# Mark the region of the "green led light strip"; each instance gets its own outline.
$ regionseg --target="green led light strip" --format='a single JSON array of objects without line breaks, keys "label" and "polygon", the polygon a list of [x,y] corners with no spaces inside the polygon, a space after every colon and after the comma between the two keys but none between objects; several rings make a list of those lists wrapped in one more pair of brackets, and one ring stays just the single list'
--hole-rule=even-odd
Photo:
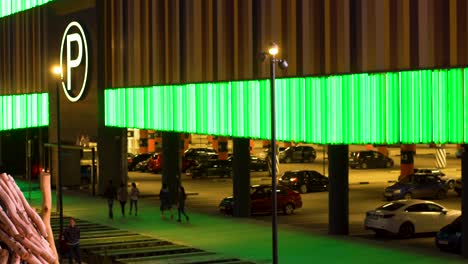
[{"label": "green led light strip", "polygon": [[0,18],[4,17],[23,11],[34,8],[35,7],[46,4],[46,3],[54,1],[55,0],[0,0]]},{"label": "green led light strip", "polygon": [[43,93],[39,94],[28,94],[16,95],[0,96],[0,131],[24,128],[47,126],[49,125],[49,98],[47,93]]},{"label": "green led light strip", "polygon": [[[468,88],[468,68],[461,69],[422,70],[369,74],[365,73],[319,77],[282,78],[276,80],[276,108],[277,136],[278,140],[325,144],[402,143],[462,143],[468,141],[467,117],[468,109],[468,96],[465,96]],[[149,129],[264,139],[270,139],[270,80],[251,80],[214,83],[157,86],[137,88],[106,89],[105,94],[105,121],[107,126]]]}]

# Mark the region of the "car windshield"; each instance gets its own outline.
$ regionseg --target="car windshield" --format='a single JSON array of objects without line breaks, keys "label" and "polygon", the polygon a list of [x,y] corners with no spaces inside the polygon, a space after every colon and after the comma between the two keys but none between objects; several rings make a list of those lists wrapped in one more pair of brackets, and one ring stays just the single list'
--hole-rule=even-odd
[{"label": "car windshield", "polygon": [[396,202],[393,202],[386,204],[377,208],[376,210],[379,210],[394,211],[406,205],[404,203]]},{"label": "car windshield", "polygon": [[412,179],[412,177],[411,176],[413,175],[404,175],[406,176],[400,177],[402,178],[397,181],[400,183],[410,183]]},{"label": "car windshield", "polygon": [[286,171],[282,177],[282,179],[287,180],[293,177],[296,177],[298,173],[298,172],[287,171],[287,173]]}]

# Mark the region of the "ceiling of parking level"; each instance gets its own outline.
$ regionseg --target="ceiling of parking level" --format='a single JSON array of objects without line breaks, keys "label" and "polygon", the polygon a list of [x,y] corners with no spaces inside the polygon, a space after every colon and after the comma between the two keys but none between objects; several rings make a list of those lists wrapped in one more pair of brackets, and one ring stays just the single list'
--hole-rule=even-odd
[{"label": "ceiling of parking level", "polygon": [[[468,138],[467,121],[468,99],[465,95],[468,88],[468,68],[458,68],[377,73],[367,73],[313,77],[282,78],[276,80],[276,127],[278,140],[326,144],[400,143],[459,143],[466,142]],[[105,118],[107,126],[138,128],[265,139],[270,139],[270,80],[250,80],[212,83],[203,83],[112,89],[105,90]]]}]

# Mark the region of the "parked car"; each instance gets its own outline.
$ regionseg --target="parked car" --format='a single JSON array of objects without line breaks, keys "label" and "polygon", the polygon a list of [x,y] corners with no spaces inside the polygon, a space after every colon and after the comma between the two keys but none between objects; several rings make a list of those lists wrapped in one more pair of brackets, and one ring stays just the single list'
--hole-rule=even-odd
[{"label": "parked car", "polygon": [[186,175],[193,178],[197,178],[211,176],[227,177],[231,177],[232,173],[232,169],[231,162],[227,160],[207,160],[199,163],[199,165],[190,169],[186,170]]},{"label": "parked car", "polygon": [[[439,169],[435,168],[414,168],[414,173],[424,173],[429,174],[436,175],[446,183],[449,189],[454,189],[456,179],[448,176]],[[400,174],[399,179],[403,177],[405,177],[401,175]]]},{"label": "parked car", "polygon": [[188,160],[205,160],[211,158],[212,155],[216,155],[217,154],[216,150],[215,150],[211,148],[188,148],[184,153],[184,158]]},{"label": "parked car", "polygon": [[315,149],[311,146],[292,146],[287,148],[283,151],[279,152],[279,160],[281,163],[304,162],[313,162],[316,158],[316,153]]},{"label": "parked car", "polygon": [[149,159],[153,153],[141,153],[132,158],[132,160],[130,164],[128,164],[128,170],[130,171],[134,171],[137,164],[142,161]]},{"label": "parked car", "polygon": [[435,241],[436,245],[440,250],[447,251],[451,251],[461,253],[462,237],[462,216],[460,216],[451,223],[445,226],[436,234]]},{"label": "parked car", "polygon": [[149,171],[148,165],[151,158],[148,159],[140,162],[135,166],[134,171],[138,171],[145,172]]},{"label": "parked car", "polygon": [[[269,167],[268,166],[268,162],[265,160],[258,157],[254,155],[250,155],[250,160],[249,167],[251,171],[267,171]],[[233,158],[232,154],[228,159],[228,161],[232,164],[230,164],[232,167]]]},{"label": "parked car", "polygon": [[366,169],[371,168],[390,168],[394,166],[394,162],[391,158],[387,157],[380,153],[376,151],[359,151],[355,152],[350,152],[349,165],[352,169],[357,168]]},{"label": "parked car", "polygon": [[127,162],[129,166],[131,164],[133,159],[135,156],[135,155],[131,153],[127,153]]},{"label": "parked car", "polygon": [[[272,213],[272,189],[271,185],[253,185],[250,192],[251,204],[251,214],[264,213]],[[298,209],[302,207],[302,199],[299,193],[293,190],[286,186],[282,185],[277,185],[277,205],[278,211],[282,211],[284,214],[289,215],[293,213],[295,209]],[[232,214],[234,206],[234,201],[233,197],[225,197],[221,202],[219,206],[219,210],[224,213],[228,214]]]},{"label": "parked car", "polygon": [[461,196],[462,192],[462,181],[460,177],[459,179],[457,179],[455,180],[454,189],[458,196]]},{"label": "parked car", "polygon": [[318,172],[314,170],[298,170],[294,171],[286,171],[280,179],[281,184],[286,185],[295,190],[297,190],[301,193],[306,193],[312,191],[326,191],[328,188],[328,184],[329,182],[328,177],[324,176]]},{"label": "parked car", "polygon": [[461,215],[461,211],[457,210],[451,210],[447,209],[441,205],[430,201],[418,200],[400,200],[385,204],[373,210],[367,212],[364,224],[366,229],[375,231],[376,235],[382,235],[387,233],[400,235],[402,237],[410,237],[417,233],[437,232],[441,228],[454,220]]},{"label": "parked car", "polygon": [[148,171],[155,173],[160,173],[162,170],[162,157],[161,153],[154,153],[148,161]]},{"label": "parked car", "polygon": [[443,180],[442,180],[436,175],[428,173],[415,173],[404,177],[394,184],[386,188],[384,192],[384,197],[389,200],[405,199],[422,198],[434,198],[441,199],[446,197],[448,189],[448,187]]}]

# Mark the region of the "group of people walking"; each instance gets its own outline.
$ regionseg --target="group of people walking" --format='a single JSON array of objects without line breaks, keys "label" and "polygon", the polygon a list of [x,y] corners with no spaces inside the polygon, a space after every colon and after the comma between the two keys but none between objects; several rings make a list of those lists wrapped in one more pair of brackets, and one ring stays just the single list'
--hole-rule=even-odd
[{"label": "group of people walking", "polygon": [[113,204],[115,199],[117,199],[121,206],[121,213],[123,218],[125,215],[125,206],[127,202],[129,195],[130,197],[130,209],[129,214],[132,215],[133,207],[135,210],[135,216],[139,215],[138,214],[138,204],[139,190],[137,187],[135,182],[132,182],[131,186],[130,194],[128,193],[127,186],[123,183],[121,183],[117,191],[113,185],[112,180],[110,180],[106,189],[104,193],[104,197],[107,198],[109,213],[109,218],[113,220]]},{"label": "group of people walking", "polygon": [[[113,204],[115,199],[117,199],[121,206],[121,213],[122,217],[125,217],[125,206],[129,197],[130,197],[130,209],[129,214],[132,215],[133,207],[135,210],[135,217],[138,213],[138,198],[140,193],[134,181],[133,183],[132,181],[130,193],[128,191],[127,186],[122,182],[117,190],[113,185],[112,179],[110,180],[106,189],[103,196],[107,199],[109,214],[109,218],[113,220]],[[171,220],[174,218],[174,214],[172,210],[173,206],[173,202],[171,200],[171,194],[167,185],[163,183],[160,193],[160,204],[161,218],[164,218],[164,212],[169,211]],[[186,193],[184,188],[181,184],[178,189],[177,201],[178,217],[177,221],[181,223],[181,216],[183,215],[188,223],[189,217],[185,211],[185,207]]]}]

